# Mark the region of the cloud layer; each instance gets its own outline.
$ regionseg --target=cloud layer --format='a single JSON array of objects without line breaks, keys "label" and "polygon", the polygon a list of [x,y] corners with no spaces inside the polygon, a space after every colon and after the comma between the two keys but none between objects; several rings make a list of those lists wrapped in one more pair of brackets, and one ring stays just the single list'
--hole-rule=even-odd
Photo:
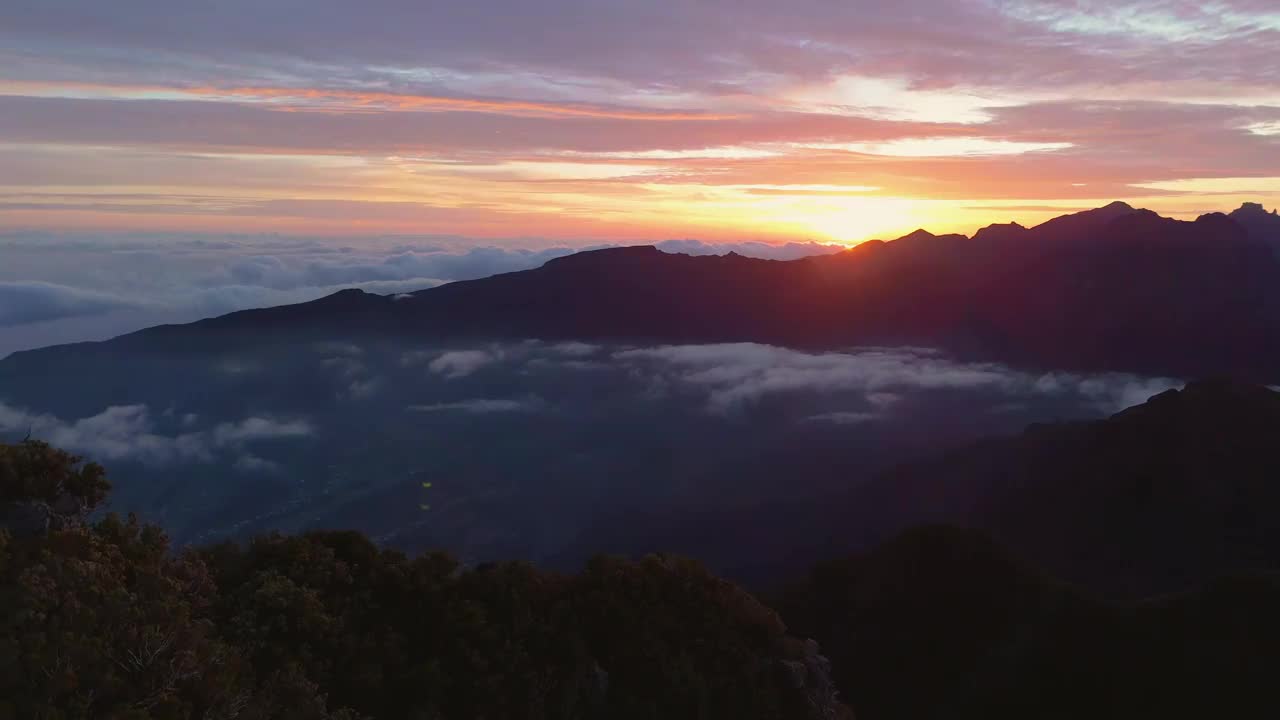
[{"label": "cloud layer", "polygon": [[1053,403],[1099,415],[1115,412],[1180,384],[1177,380],[1117,374],[1029,373],[990,363],[959,362],[926,348],[856,348],[841,352],[812,353],[752,343],[642,347],[527,341],[480,346],[375,350],[339,341],[300,349],[292,358],[260,362],[246,358],[181,369],[188,384],[276,384],[288,377],[305,391],[255,392],[254,403],[267,408],[232,420],[208,420],[205,407],[157,412],[146,402],[112,405],[82,417],[67,419],[0,400],[0,433],[33,436],[100,460],[132,460],[150,464],[209,463],[235,457],[244,468],[268,469],[267,462],[249,451],[255,446],[298,440],[317,434],[316,425],[306,414],[332,412],[344,422],[410,413],[497,416],[535,413],[580,422],[595,414],[627,416],[651,406],[679,416],[703,417],[703,422],[765,421],[767,425],[861,425],[883,421],[906,422],[922,411],[918,400],[959,393],[970,413]]},{"label": "cloud layer", "polygon": [[239,536],[271,529],[358,527],[395,545],[401,531],[416,539],[408,550],[447,546],[465,557],[548,557],[612,512],[650,514],[678,508],[774,507],[777,502],[838,492],[896,462],[984,436],[1017,432],[1032,422],[1101,417],[1179,383],[1161,378],[1018,371],[1001,365],[961,362],[922,348],[859,348],[820,353],[751,344],[644,347],[539,341],[427,344],[335,337],[308,345],[233,346],[180,361],[129,352],[92,357],[93,371],[51,376],[32,366],[0,386],[0,440],[12,442],[28,434],[105,463],[113,475],[115,508],[136,511],[173,529],[177,542]]},{"label": "cloud layer", "polygon": [[525,412],[536,410],[542,404],[535,398],[531,397],[521,400],[480,398],[424,405],[411,405],[407,409],[414,412],[434,412],[457,411],[472,414],[478,414],[482,415],[496,413]]},{"label": "cloud layer", "polygon": [[265,470],[265,461],[243,452],[246,446],[257,443],[307,437],[315,431],[306,421],[250,417],[234,422],[223,422],[204,429],[187,429],[199,420],[194,416],[184,416],[175,423],[170,412],[164,420],[155,417],[146,405],[112,406],[95,415],[74,420],[65,420],[51,415],[32,412],[0,403],[0,432],[26,434],[58,447],[80,453],[96,461],[128,460],[160,465],[182,462],[213,462],[223,451],[237,453],[245,469]]},{"label": "cloud layer", "polygon": [[919,392],[982,389],[1016,398],[1030,396],[1074,396],[1087,400],[1101,412],[1110,413],[1142,402],[1158,392],[1181,386],[1181,382],[1163,378],[1143,378],[1121,373],[1082,375],[1063,373],[1030,374],[992,363],[962,363],[925,348],[868,348],[842,352],[812,353],[753,343],[671,346],[614,351],[614,360],[639,364],[665,381],[678,383],[705,392],[710,413],[729,413],[772,397],[800,393],[815,394],[850,393],[859,407],[813,415],[812,420],[846,424],[873,420],[891,411],[902,395]]},{"label": "cloud layer", "polygon": [[10,327],[50,321],[70,317],[93,316],[131,307],[126,300],[106,293],[102,293],[49,283],[24,281],[26,282],[0,282],[0,327]]}]

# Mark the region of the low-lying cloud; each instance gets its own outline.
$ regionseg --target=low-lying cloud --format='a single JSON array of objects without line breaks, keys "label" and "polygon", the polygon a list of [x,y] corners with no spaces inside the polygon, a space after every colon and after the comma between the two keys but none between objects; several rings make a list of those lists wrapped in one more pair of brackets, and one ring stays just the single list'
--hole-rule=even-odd
[{"label": "low-lying cloud", "polygon": [[1107,373],[1028,372],[993,363],[963,362],[926,348],[855,348],[837,352],[810,352],[750,343],[640,347],[529,340],[468,346],[404,348],[334,342],[301,349],[296,361],[267,361],[249,354],[218,359],[206,371],[220,383],[267,384],[297,378],[329,391],[300,398],[285,393],[264,409],[244,410],[237,421],[215,420],[206,406],[158,413],[142,402],[113,405],[87,417],[69,419],[0,402],[0,432],[31,435],[102,461],[124,459],[148,463],[209,462],[235,455],[240,469],[268,471],[270,460],[251,450],[254,445],[298,440],[316,433],[310,418],[331,411],[344,420],[387,417],[406,412],[499,417],[544,412],[551,408],[566,421],[609,422],[609,417],[680,417],[703,423],[757,421],[796,429],[864,425],[888,420],[909,422],[917,414],[939,413],[939,401],[965,412],[1053,417],[1060,410],[1073,417],[1110,414],[1181,384],[1179,380]]},{"label": "low-lying cloud", "polygon": [[[81,453],[95,461],[133,460],[149,464],[166,464],[174,462],[213,462],[220,450],[239,451],[247,445],[261,442],[301,438],[313,434],[314,428],[304,420],[280,420],[264,417],[249,417],[233,422],[223,422],[202,430],[184,430],[198,423],[198,417],[190,414],[177,417],[176,422],[160,422],[145,404],[109,406],[96,415],[69,421],[47,414],[35,413],[0,402],[0,431],[26,434],[55,446]],[[159,429],[161,425],[171,426],[170,433]]]},{"label": "low-lying cloud", "polygon": [[[1124,373],[1027,372],[996,363],[958,361],[935,349],[911,347],[869,347],[827,352],[810,352],[754,343],[626,347],[574,342],[551,343],[530,340],[479,346],[410,350],[399,354],[399,367],[425,366],[429,374],[452,383],[472,382],[481,369],[486,373],[477,385],[520,377],[553,380],[553,387],[570,387],[581,373],[619,373],[637,398],[664,401],[673,399],[673,394],[697,400],[705,412],[717,415],[738,415],[774,398],[803,397],[844,405],[824,408],[805,417],[810,423],[855,424],[910,411],[908,399],[926,392],[980,392],[997,404],[1011,406],[1025,400],[1059,399],[1100,414],[1115,412],[1182,384],[1178,379],[1142,377]],[[446,402],[417,409],[462,409]]]},{"label": "low-lying cloud", "polygon": [[444,412],[453,411],[474,414],[510,413],[521,412],[532,412],[541,408],[543,402],[535,397],[520,399],[498,399],[480,398],[423,405],[411,405],[407,409],[414,412]]},{"label": "low-lying cloud", "polygon": [[8,328],[70,317],[102,315],[111,311],[135,307],[126,300],[109,294],[51,283],[50,282],[0,282],[0,327]]},{"label": "low-lying cloud", "polygon": [[821,413],[810,416],[806,419],[811,422],[830,423],[841,425],[851,425],[874,421],[879,417],[876,413],[870,412],[842,411],[834,411],[836,412]]},{"label": "low-lying cloud", "polygon": [[486,366],[496,363],[504,356],[501,349],[495,348],[484,350],[462,350],[446,352],[430,362],[428,368],[433,372],[441,375],[450,380],[467,376]]},{"label": "low-lying cloud", "polygon": [[[843,352],[812,353],[755,343],[671,346],[619,350],[613,353],[614,360],[639,364],[668,381],[705,391],[708,411],[724,414],[758,402],[767,397],[791,393],[859,392],[870,411],[882,411],[896,402],[901,392],[940,390],[989,389],[1012,395],[1075,395],[1095,405],[1099,411],[1113,412],[1141,402],[1159,392],[1182,385],[1179,381],[1163,378],[1143,378],[1121,373],[1082,375],[1066,373],[1031,374],[995,363],[961,363],[930,349],[904,347],[855,349]],[[866,421],[862,408],[813,416],[813,420],[845,423]]]}]

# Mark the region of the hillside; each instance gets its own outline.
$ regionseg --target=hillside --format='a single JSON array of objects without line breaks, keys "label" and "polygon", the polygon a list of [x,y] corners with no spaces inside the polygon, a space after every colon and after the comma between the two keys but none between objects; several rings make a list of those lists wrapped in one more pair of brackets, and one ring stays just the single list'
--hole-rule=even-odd
[{"label": "hillside", "polygon": [[1189,588],[1227,571],[1280,569],[1280,530],[1272,520],[1280,511],[1280,461],[1273,442],[1280,427],[1280,393],[1254,386],[1211,380],[1172,390],[1104,420],[1037,425],[1016,436],[992,439],[895,469],[868,486],[855,490],[842,507],[886,532],[926,522],[945,522],[986,529],[1018,552],[1058,574],[1103,590],[1131,595]]},{"label": "hillside", "polygon": [[1280,658],[1280,627],[1273,610],[1280,601],[1280,579],[1263,576],[1224,577],[1192,592],[1138,602],[1110,604],[1044,574],[978,531],[931,526],[911,531],[869,552],[820,564],[779,598],[777,605],[793,631],[819,638],[832,661],[835,682],[853,702],[860,718],[915,720],[951,718],[1199,718],[1212,716],[1259,717],[1275,712],[1268,671]]}]

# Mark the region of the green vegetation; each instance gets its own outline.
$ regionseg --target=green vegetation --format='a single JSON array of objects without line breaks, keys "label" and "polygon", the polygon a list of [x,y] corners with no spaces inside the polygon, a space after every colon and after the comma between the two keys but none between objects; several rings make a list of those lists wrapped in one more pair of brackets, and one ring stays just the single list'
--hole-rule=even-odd
[{"label": "green vegetation", "polygon": [[414,719],[603,718],[619,719],[848,717],[825,678],[825,662],[812,646],[789,636],[778,616],[746,593],[688,560],[653,556],[638,562],[599,558],[574,577],[557,575],[512,562],[465,569],[440,553],[414,557],[379,548],[357,532],[328,532],[258,538],[243,546],[226,544],[174,554],[160,529],[112,514],[88,522],[109,489],[102,469],[36,441],[0,448],[0,720],[144,719],[307,720],[370,718]]}]

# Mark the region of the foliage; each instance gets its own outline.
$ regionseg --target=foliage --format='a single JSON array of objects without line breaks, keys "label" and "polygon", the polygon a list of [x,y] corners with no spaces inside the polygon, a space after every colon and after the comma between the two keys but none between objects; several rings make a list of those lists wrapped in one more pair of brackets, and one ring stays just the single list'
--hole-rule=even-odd
[{"label": "foliage", "polygon": [[[320,532],[294,537],[276,535],[259,538],[244,548],[224,544],[202,553],[221,588],[217,608],[219,624],[259,669],[292,662],[327,691],[332,702],[357,708],[374,717],[453,718],[785,718],[786,694],[775,678],[773,660],[783,658],[785,629],[778,617],[737,588],[688,561],[654,556],[637,562],[600,558],[575,577],[545,573],[523,563],[499,563],[463,571],[445,555],[410,557],[379,549],[359,534],[344,532]],[[790,716],[802,717],[798,704]]]},{"label": "foliage", "polygon": [[[600,558],[575,577],[548,573],[518,562],[464,568],[443,554],[412,557],[379,548],[358,532],[262,536],[242,546],[228,543],[175,554],[160,529],[111,514],[89,524],[86,513],[101,502],[107,489],[102,469],[36,442],[0,448],[1,495],[8,503],[46,502],[71,493],[86,512],[44,531],[14,536],[0,525],[0,720],[106,718],[113,720],[352,720],[359,717],[422,720],[749,718],[813,718],[815,707],[777,671],[800,647],[773,612],[690,560],[654,556],[638,562]],[[821,712],[845,713],[836,703]]]},{"label": "foliage", "polygon": [[81,521],[105,499],[110,489],[103,467],[94,463],[83,464],[81,459],[51,447],[43,442],[29,440],[15,445],[0,444],[0,508],[15,503],[39,504],[47,512],[65,517],[70,522]]},{"label": "foliage", "polygon": [[594,720],[849,718],[829,690],[839,688],[865,719],[1263,716],[1259,708],[1275,708],[1271,669],[1280,663],[1280,581],[1264,577],[1227,579],[1198,592],[1125,605],[1109,604],[1042,575],[977,531],[940,527],[919,528],[871,552],[823,563],[776,599],[794,629],[823,642],[835,666],[789,632],[776,612],[693,561],[659,555],[636,561],[599,557],[574,576],[545,572],[520,562],[465,568],[445,554],[406,555],[380,548],[358,532],[263,535],[244,545],[226,543],[175,554],[160,529],[111,514],[89,523],[107,488],[101,469],[39,443],[0,447],[1,508],[75,497],[78,511],[17,535],[0,515],[0,720],[359,720],[373,718],[420,720]]}]

